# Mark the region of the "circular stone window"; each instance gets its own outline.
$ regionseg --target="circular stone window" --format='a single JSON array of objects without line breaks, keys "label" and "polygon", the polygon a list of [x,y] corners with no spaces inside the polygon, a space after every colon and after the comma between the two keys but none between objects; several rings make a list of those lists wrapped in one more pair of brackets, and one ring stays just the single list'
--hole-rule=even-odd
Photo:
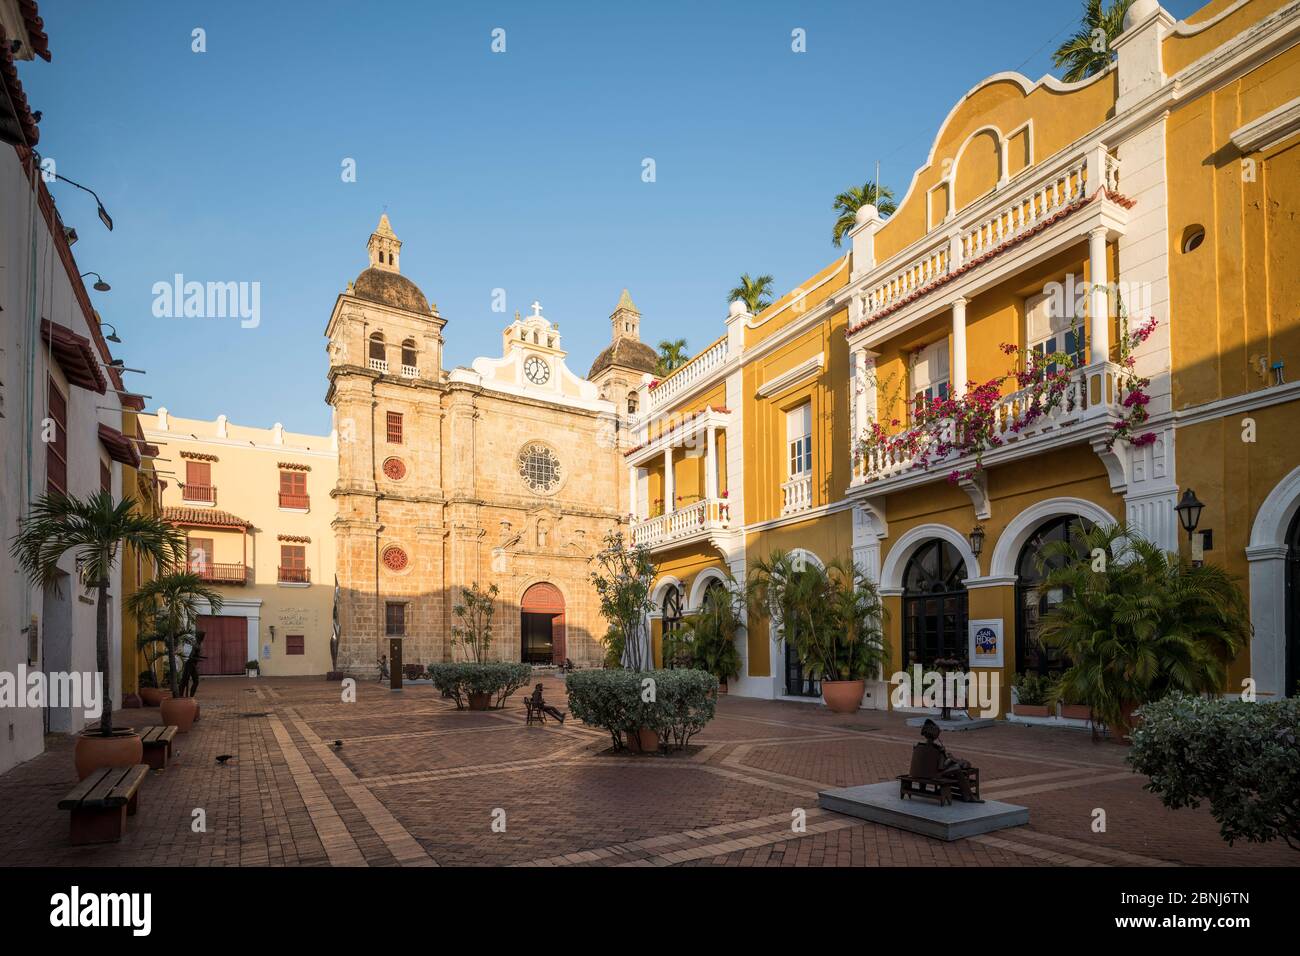
[{"label": "circular stone window", "polygon": [[382,561],[387,568],[392,571],[400,571],[405,569],[408,563],[408,557],[405,551],[399,546],[390,546],[382,551]]},{"label": "circular stone window", "polygon": [[394,481],[400,480],[404,478],[406,474],[406,467],[404,463],[400,458],[390,457],[383,462],[382,469],[385,476]]},{"label": "circular stone window", "polygon": [[522,447],[517,458],[519,475],[532,491],[539,494],[548,494],[557,490],[561,479],[561,465],[559,459],[550,447],[540,442],[530,442]]}]

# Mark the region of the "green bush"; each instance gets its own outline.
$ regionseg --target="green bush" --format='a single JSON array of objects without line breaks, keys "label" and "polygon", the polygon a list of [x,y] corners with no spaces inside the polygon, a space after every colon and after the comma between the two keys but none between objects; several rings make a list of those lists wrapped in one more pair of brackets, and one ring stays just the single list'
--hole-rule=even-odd
[{"label": "green bush", "polygon": [[1300,849],[1300,698],[1263,702],[1191,697],[1177,693],[1141,707],[1141,723],[1132,734],[1132,749],[1128,759],[1136,771],[1150,778],[1146,789],[1159,795],[1168,808],[1198,807],[1203,800],[1209,801],[1211,814],[1220,825],[1221,836],[1231,845],[1238,839],[1260,843],[1280,838],[1294,849]]},{"label": "green bush", "polygon": [[529,664],[514,662],[468,662],[437,662],[428,665],[428,674],[437,689],[445,696],[455,700],[457,709],[465,709],[470,694],[483,693],[494,695],[492,706],[496,710],[503,706],[507,698],[531,679],[532,669]]},{"label": "green bush", "polygon": [[622,734],[648,727],[659,734],[662,745],[669,749],[682,749],[714,716],[719,683],[716,677],[704,671],[675,669],[640,672],[620,669],[600,670],[593,669],[570,674],[567,679],[569,703],[572,714],[587,724],[604,728],[610,733],[616,750],[623,749]]},{"label": "green bush", "polygon": [[1056,690],[1055,682],[1046,676],[1031,671],[1021,673],[1016,675],[1013,684],[1017,691],[1017,702],[1022,705],[1031,706],[1047,705],[1053,701],[1053,695]]}]

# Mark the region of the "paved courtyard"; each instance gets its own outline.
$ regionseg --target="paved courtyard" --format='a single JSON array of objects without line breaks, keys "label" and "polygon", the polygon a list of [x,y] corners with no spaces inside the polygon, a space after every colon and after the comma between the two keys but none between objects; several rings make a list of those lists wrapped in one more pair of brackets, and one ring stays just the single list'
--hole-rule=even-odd
[{"label": "paved courtyard", "polygon": [[[140,810],[120,844],[70,847],[67,815],[55,805],[75,781],[70,740],[52,738],[50,751],[0,777],[0,860],[6,865],[394,866],[563,865],[891,866],[896,865],[1052,866],[1295,865],[1297,855],[1283,845],[1227,847],[1207,810],[1167,812],[1123,763],[1126,747],[1092,743],[1085,732],[1006,725],[944,736],[951,749],[981,767],[985,796],[1029,806],[1030,825],[949,844],[816,809],[817,789],[890,780],[905,767],[917,732],[897,716],[874,712],[837,716],[816,705],[722,697],[716,718],[686,756],[613,757],[607,734],[573,722],[526,727],[518,693],[502,712],[458,712],[429,686],[409,686],[398,695],[375,683],[360,684],[357,703],[340,702],[340,685],[310,678],[206,679],[201,688],[202,720],[178,741],[172,765],[145,780]],[[157,709],[121,711],[120,721],[140,727],[161,722]],[[547,698],[565,707],[563,682],[546,680]],[[806,833],[792,833],[792,811],[806,810]],[[1092,832],[1095,807],[1106,811],[1106,832]],[[206,832],[193,832],[196,809],[206,815]]]}]

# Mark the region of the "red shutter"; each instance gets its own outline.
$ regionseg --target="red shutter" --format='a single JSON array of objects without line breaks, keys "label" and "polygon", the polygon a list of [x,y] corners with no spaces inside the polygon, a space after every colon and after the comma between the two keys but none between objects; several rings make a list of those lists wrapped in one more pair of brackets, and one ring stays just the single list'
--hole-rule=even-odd
[{"label": "red shutter", "polygon": [[286,655],[305,655],[305,639],[303,635],[288,635],[286,638]]},{"label": "red shutter", "polygon": [[391,412],[387,412],[386,424],[387,426],[387,441],[392,444],[402,444],[403,440],[403,417],[401,413]]},{"label": "red shutter", "polygon": [[49,378],[48,387],[48,414],[54,425],[52,441],[47,442],[47,492],[67,493],[67,404],[65,398],[55,385],[53,378]]}]

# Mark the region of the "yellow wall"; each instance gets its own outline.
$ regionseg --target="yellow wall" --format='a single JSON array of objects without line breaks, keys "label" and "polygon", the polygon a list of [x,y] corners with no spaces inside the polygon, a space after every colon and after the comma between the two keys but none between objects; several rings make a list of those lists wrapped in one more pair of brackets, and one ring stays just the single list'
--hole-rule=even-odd
[{"label": "yellow wall", "polygon": [[[177,476],[163,493],[163,506],[194,506],[184,500],[180,482],[184,482],[185,466],[181,451],[217,455],[218,461],[211,464],[212,484],[217,488],[217,508],[252,523],[247,539],[248,584],[215,586],[227,601],[261,601],[259,645],[260,662],[263,675],[323,674],[330,669],[329,641],[331,636],[335,561],[335,535],[330,525],[336,512],[331,494],[337,480],[337,456],[328,437],[285,432],[282,445],[274,445],[271,430],[229,424],[226,439],[216,437],[216,422],[169,417],[169,431],[158,431],[158,416],[141,416],[149,440],[162,446],[160,453]],[[304,513],[279,508],[280,461],[308,465],[307,484],[311,510]],[[278,582],[281,547],[280,535],[310,537],[310,543],[304,544],[311,581],[309,587]],[[189,537],[212,538],[215,563],[243,561],[244,536],[236,532],[200,527],[183,527]],[[287,635],[304,635],[304,655],[286,654]]]},{"label": "yellow wall", "polygon": [[[1253,0],[1213,25],[1192,36],[1168,35],[1162,43],[1162,63],[1165,74],[1172,76],[1232,38],[1287,4],[1291,0]],[[1185,19],[1188,24],[1204,24],[1234,4],[1237,0],[1213,0]]]},{"label": "yellow wall", "polygon": [[[136,616],[128,612],[125,601],[140,587],[156,578],[156,567],[128,549],[121,553],[121,587],[122,595],[119,605],[121,616],[121,691],[122,695],[138,693],[139,673],[146,669],[143,652],[137,647],[139,625]],[[156,474],[152,460],[143,458],[139,470],[123,463],[121,467],[121,498],[131,497],[136,500],[136,512],[156,516],[161,513],[161,489],[155,484]],[[124,409],[122,418],[123,432],[129,438],[135,438],[139,415]]]}]

